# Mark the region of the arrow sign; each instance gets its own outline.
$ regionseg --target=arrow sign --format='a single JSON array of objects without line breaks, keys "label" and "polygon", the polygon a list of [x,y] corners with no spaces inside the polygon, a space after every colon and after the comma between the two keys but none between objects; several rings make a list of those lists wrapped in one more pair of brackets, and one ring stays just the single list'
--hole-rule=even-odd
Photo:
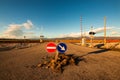
[{"label": "arrow sign", "polygon": [[67,50],[67,47],[65,43],[59,43],[57,46],[57,48],[58,52],[63,53]]},{"label": "arrow sign", "polygon": [[56,44],[52,42],[48,43],[46,48],[47,52],[52,53],[56,51]]},{"label": "arrow sign", "polygon": [[62,48],[60,49],[64,51],[65,49],[64,45],[63,48],[60,44],[59,47]]}]

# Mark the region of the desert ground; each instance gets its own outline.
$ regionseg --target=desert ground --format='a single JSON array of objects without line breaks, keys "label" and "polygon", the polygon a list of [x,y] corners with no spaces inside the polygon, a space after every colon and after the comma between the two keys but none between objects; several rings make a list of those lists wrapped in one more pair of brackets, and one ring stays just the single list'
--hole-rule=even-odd
[{"label": "desert ground", "polygon": [[[21,48],[18,45],[17,48],[12,49],[14,48],[7,49],[7,47],[3,51],[3,48],[0,48],[0,80],[120,80],[120,52],[118,51],[112,51],[108,49],[102,49],[85,47],[78,45],[80,44],[66,43],[68,48],[65,54],[73,54],[77,56],[81,59],[78,64],[79,65],[68,65],[64,67],[64,71],[62,73],[58,72],[54,72],[50,69],[36,67],[34,66],[40,63],[41,63],[43,57],[49,56],[53,56],[55,54],[46,52],[46,48],[47,42],[43,43],[31,44],[27,47]],[[2,46],[4,46],[3,44]]]}]

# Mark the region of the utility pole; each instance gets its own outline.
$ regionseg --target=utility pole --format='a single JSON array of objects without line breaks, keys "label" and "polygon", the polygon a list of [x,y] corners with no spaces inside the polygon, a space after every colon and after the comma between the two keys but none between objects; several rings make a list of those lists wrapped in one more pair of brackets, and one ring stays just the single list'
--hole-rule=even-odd
[{"label": "utility pole", "polygon": [[104,44],[106,44],[106,15],[104,18]]},{"label": "utility pole", "polygon": [[81,35],[81,44],[82,46],[86,46],[86,38],[85,38],[83,33],[82,30],[83,32],[82,23],[82,15],[80,18],[80,23]]},{"label": "utility pole", "polygon": [[81,39],[83,37],[82,32],[82,15],[80,18],[80,23],[81,35]]}]

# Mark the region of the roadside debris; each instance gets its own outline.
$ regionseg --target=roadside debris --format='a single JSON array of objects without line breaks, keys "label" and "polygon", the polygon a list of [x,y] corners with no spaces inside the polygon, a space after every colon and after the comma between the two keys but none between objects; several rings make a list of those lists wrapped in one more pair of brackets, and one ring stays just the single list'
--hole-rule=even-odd
[{"label": "roadside debris", "polygon": [[51,71],[58,72],[63,72],[65,66],[70,65],[76,65],[80,62],[78,61],[84,60],[80,58],[76,56],[75,56],[72,54],[67,54],[69,55],[63,54],[59,54],[57,60],[56,60],[52,57],[47,57],[42,59],[44,59],[43,62],[38,64],[37,67],[41,68],[45,68],[48,69],[49,68],[53,70]]}]

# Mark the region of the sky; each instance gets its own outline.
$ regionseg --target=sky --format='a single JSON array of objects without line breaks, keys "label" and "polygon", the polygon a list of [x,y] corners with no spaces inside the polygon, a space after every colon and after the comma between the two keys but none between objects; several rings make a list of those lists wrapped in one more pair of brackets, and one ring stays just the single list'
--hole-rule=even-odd
[{"label": "sky", "polygon": [[120,0],[0,0],[0,38],[22,38],[25,36],[28,38],[36,38],[40,36],[40,35],[44,35],[46,38],[71,37],[80,37],[81,32],[80,27],[80,18],[82,15],[82,31],[84,35],[89,36],[89,34],[91,26],[93,26],[93,31],[96,32],[95,36],[102,36],[104,35],[103,31],[104,23],[104,16],[106,16],[106,22],[107,32],[107,36],[120,36]]}]

